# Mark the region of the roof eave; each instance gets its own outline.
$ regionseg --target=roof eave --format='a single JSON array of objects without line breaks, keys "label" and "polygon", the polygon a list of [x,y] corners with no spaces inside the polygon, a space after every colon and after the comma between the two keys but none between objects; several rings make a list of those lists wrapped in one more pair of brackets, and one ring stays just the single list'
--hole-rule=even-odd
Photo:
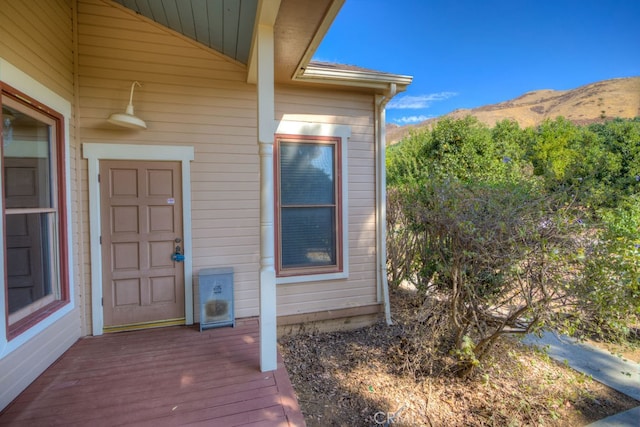
[{"label": "roof eave", "polygon": [[387,90],[391,84],[395,84],[398,92],[404,91],[413,80],[412,76],[392,74],[379,72],[357,70],[339,69],[327,69],[323,67],[317,67],[310,63],[301,75],[296,76],[294,80],[312,83],[328,84],[349,87],[366,88],[383,91]]},{"label": "roof eave", "polygon": [[[295,74],[301,74],[304,69],[310,61],[318,47],[324,38],[340,10],[344,4],[345,0],[329,0],[329,5],[324,14],[311,28],[315,28],[311,37],[304,49],[296,59],[290,62],[293,70],[293,75],[289,72],[279,77],[277,72],[276,78],[285,79],[295,79]],[[254,31],[247,67],[247,82],[254,84],[257,82],[257,69],[256,65],[257,57],[256,43],[257,35],[257,29],[259,25],[274,26],[280,12],[281,4],[281,0],[259,0]],[[303,7],[304,3],[300,2],[292,4],[296,7]]]},{"label": "roof eave", "polygon": [[334,0],[319,26],[315,34],[298,64],[297,69],[292,78],[294,81],[300,75],[304,74],[310,63],[314,54],[324,38],[344,4],[345,0]]}]

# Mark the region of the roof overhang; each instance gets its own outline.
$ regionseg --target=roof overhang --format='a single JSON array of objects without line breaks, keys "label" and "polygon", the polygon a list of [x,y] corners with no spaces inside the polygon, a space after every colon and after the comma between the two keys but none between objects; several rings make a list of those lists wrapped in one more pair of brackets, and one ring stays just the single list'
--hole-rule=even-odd
[{"label": "roof overhang", "polygon": [[247,67],[247,82],[257,84],[257,42],[260,26],[273,27],[274,47],[274,78],[276,83],[291,84],[330,85],[383,93],[387,93],[391,85],[395,85],[397,93],[403,91],[412,82],[412,77],[379,72],[351,66],[311,61],[312,58],[346,0],[149,0],[142,2],[134,0],[105,0],[191,39],[206,48],[212,49],[235,64]]},{"label": "roof overhang", "polygon": [[378,93],[386,93],[391,85],[396,85],[396,92],[403,92],[412,81],[412,76],[394,74],[375,71],[352,66],[338,64],[319,62],[310,62],[307,66],[298,73],[293,79],[297,81],[318,84],[324,84],[355,88],[371,89]]},{"label": "roof overhang", "polygon": [[[280,83],[289,83],[300,71],[305,69],[346,0],[261,0],[258,4],[258,9],[256,15],[256,25],[267,25],[273,27],[274,39],[275,68],[274,70],[275,80]],[[248,70],[247,81],[254,84],[257,78],[256,71],[257,46],[256,41],[258,32],[254,30],[251,53],[247,66]]]}]

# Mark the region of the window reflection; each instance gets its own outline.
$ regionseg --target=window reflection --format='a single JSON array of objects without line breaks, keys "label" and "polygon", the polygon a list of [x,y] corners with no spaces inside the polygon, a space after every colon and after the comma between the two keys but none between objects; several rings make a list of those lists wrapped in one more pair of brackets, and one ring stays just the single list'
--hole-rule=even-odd
[{"label": "window reflection", "polygon": [[52,153],[55,146],[55,131],[56,121],[7,97],[3,99],[3,127],[2,162],[4,193],[4,211],[7,294],[10,324],[14,323],[59,298],[56,243],[57,239],[55,191],[56,176]]},{"label": "window reflection", "polygon": [[51,279],[51,269],[49,233],[48,214],[35,214],[19,214],[7,215],[6,220],[7,269],[8,285],[9,314],[12,314],[40,300],[53,294]]},{"label": "window reflection", "polygon": [[278,217],[279,225],[278,242],[279,268],[281,273],[286,269],[289,275],[297,269],[305,269],[306,275],[310,270],[318,271],[338,268],[338,247],[339,229],[338,218],[337,153],[338,148],[335,140],[305,140],[292,141],[278,140],[278,187],[279,206]]}]

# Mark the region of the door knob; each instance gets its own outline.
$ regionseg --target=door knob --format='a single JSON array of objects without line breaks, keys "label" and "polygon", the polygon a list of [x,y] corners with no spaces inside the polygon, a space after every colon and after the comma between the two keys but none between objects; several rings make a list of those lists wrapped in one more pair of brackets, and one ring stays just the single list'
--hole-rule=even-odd
[{"label": "door knob", "polygon": [[185,256],[180,245],[178,244],[182,241],[180,238],[176,238],[174,242],[178,243],[175,247],[175,251],[171,256],[172,261],[180,262],[184,261],[185,257]]}]

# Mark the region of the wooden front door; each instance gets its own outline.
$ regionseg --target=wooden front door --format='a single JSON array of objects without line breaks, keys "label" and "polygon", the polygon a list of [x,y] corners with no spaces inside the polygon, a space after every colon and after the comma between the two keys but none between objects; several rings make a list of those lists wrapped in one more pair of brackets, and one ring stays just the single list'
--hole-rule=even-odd
[{"label": "wooden front door", "polygon": [[185,314],[184,263],[173,261],[172,256],[176,251],[176,246],[182,247],[183,222],[182,217],[181,171],[179,162],[149,161],[100,161],[101,224],[103,285],[104,332],[184,323]]}]

